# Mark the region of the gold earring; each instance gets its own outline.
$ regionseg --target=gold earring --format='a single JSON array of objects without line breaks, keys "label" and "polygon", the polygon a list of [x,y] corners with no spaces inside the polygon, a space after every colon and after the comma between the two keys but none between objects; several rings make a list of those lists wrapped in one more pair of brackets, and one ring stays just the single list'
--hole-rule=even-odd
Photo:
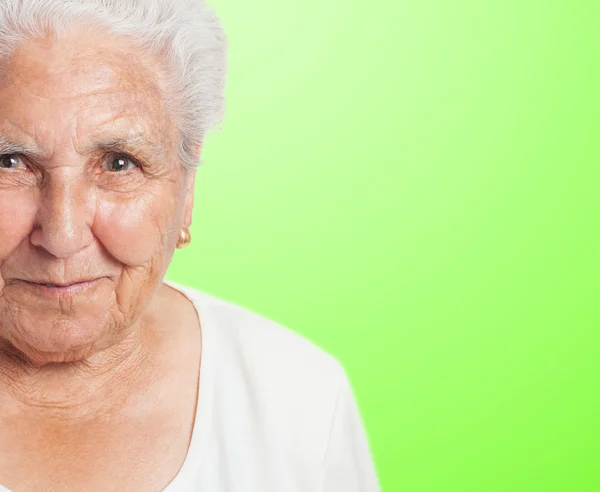
[{"label": "gold earring", "polygon": [[191,240],[191,235],[189,230],[187,227],[183,227],[180,232],[180,237],[177,244],[177,248],[181,249],[184,248],[190,244]]}]

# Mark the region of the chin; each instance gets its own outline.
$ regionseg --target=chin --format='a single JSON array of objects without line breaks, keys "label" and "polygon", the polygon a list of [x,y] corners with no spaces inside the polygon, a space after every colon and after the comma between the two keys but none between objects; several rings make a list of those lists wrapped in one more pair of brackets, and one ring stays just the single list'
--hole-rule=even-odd
[{"label": "chin", "polygon": [[50,320],[46,318],[41,320],[29,319],[13,324],[14,330],[6,337],[28,362],[36,366],[54,363],[70,363],[86,359],[95,350],[103,344],[110,335],[111,331],[105,320],[94,317],[82,317],[75,319],[64,316]]}]

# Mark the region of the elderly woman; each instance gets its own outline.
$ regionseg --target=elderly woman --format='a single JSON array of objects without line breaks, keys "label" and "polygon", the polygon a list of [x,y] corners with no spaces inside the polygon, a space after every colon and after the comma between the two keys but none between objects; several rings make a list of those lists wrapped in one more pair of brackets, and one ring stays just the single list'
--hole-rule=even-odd
[{"label": "elderly woman", "polygon": [[204,135],[222,117],[227,41],[214,14],[199,0],[1,0],[0,9],[0,487],[2,491],[25,492],[34,491],[373,492],[380,489],[352,389],[341,364],[308,341],[272,321],[208,294],[163,280],[175,249],[189,244],[195,172]]}]

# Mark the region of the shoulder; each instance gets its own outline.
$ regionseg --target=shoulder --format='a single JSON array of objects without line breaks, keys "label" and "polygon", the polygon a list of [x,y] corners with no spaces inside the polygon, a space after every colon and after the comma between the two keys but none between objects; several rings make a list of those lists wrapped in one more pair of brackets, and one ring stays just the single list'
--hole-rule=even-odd
[{"label": "shoulder", "polygon": [[201,291],[171,283],[196,305],[203,329],[202,367],[200,372],[202,405],[200,415],[205,416],[214,439],[204,437],[204,441],[210,441],[210,455],[212,469],[224,469],[239,478],[240,483],[257,485],[251,490],[283,490],[290,491],[321,490],[379,492],[379,486],[362,421],[346,372],[337,359],[304,337],[288,328],[253,311]]},{"label": "shoulder", "polygon": [[263,420],[270,430],[274,430],[283,448],[294,448],[296,453],[302,448],[317,461],[312,464],[316,465],[324,455],[339,395],[346,385],[346,373],[340,362],[333,356],[303,336],[283,325],[251,310],[198,290],[174,284],[200,307],[199,312],[205,315],[205,327],[209,345],[212,341],[219,360],[214,362],[219,374],[215,376],[221,386],[228,384],[238,392],[247,395],[247,400],[236,394],[236,400],[240,405],[249,404],[259,420]]},{"label": "shoulder", "polygon": [[246,308],[199,290],[171,282],[167,282],[185,293],[207,317],[206,324],[212,323],[211,329],[217,330],[219,338],[227,343],[234,344],[236,349],[241,351],[246,360],[254,369],[268,371],[270,375],[275,368],[279,369],[278,374],[273,374],[277,379],[283,376],[294,379],[311,380],[318,386],[337,385],[341,384],[340,378],[345,376],[343,367],[335,357],[308,339],[288,327]]}]

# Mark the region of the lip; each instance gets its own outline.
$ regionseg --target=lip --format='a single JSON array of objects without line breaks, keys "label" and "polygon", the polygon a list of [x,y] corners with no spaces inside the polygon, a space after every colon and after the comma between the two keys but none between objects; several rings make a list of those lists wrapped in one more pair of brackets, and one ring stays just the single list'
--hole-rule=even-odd
[{"label": "lip", "polygon": [[89,290],[93,288],[98,284],[102,277],[99,278],[65,284],[60,284],[40,283],[28,281],[22,281],[26,286],[37,291],[38,294],[47,297],[71,297]]}]

